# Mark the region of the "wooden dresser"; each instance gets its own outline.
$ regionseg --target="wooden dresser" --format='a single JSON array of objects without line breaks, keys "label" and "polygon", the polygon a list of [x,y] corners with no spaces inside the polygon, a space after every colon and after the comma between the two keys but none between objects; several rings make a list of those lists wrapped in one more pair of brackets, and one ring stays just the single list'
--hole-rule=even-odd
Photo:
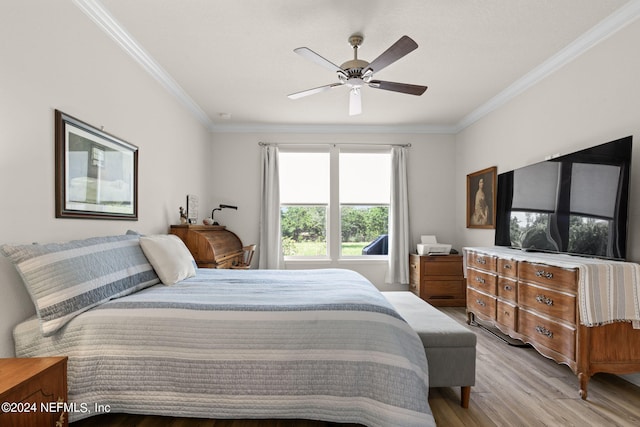
[{"label": "wooden dresser", "polygon": [[410,274],[410,290],[415,294],[432,305],[437,306],[465,306],[465,284],[462,259],[462,255],[441,255],[435,256],[410,254],[409,258]]},{"label": "wooden dresser", "polygon": [[631,322],[617,322],[588,328],[580,323],[578,294],[579,268],[564,268],[540,262],[532,255],[532,260],[522,259],[515,260],[470,248],[466,251],[467,277],[467,310],[469,324],[477,320],[494,326],[509,336],[530,344],[541,354],[560,363],[568,365],[579,378],[581,395],[584,400],[587,396],[587,384],[590,377],[597,372],[620,374],[640,371],[640,329],[634,329]]},{"label": "wooden dresser", "polygon": [[243,246],[241,241],[236,234],[228,230],[223,226],[189,225],[171,225],[169,232],[179,237],[185,244],[192,254],[199,268],[229,268],[243,263]]},{"label": "wooden dresser", "polygon": [[47,357],[45,358],[16,358],[0,359],[0,402],[2,406],[0,413],[0,426],[7,427],[29,427],[33,426],[52,427],[68,427],[68,418],[63,405],[67,403],[67,357]]}]

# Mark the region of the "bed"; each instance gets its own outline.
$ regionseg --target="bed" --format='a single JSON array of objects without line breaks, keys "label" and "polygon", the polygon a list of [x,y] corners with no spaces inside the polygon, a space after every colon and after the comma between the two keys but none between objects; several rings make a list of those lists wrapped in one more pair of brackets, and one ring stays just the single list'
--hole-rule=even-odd
[{"label": "bed", "polygon": [[[114,412],[209,418],[298,418],[362,424],[368,426],[435,426],[428,402],[428,368],[423,346],[418,336],[371,283],[358,273],[339,269],[294,271],[194,269],[195,273],[169,286],[148,280],[148,271],[138,265],[127,270],[141,276],[144,287],[100,302],[78,312],[53,328],[46,329],[46,312],[43,301],[56,298],[39,296],[30,288],[39,315],[14,327],[16,355],[20,357],[68,355],[69,400],[81,406],[107,405]],[[13,259],[25,281],[30,280],[24,259],[14,254]],[[71,422],[94,415],[90,410],[69,413]],[[135,238],[127,241],[129,249],[139,247]],[[56,252],[54,264],[61,262]],[[6,256],[12,250],[2,247]]]}]

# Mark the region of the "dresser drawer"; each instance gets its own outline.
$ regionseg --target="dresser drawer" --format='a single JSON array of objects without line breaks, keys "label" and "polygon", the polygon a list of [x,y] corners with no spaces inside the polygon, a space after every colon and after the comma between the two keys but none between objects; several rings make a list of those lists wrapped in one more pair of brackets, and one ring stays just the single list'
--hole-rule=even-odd
[{"label": "dresser drawer", "polygon": [[495,320],[496,316],[496,298],[492,296],[479,292],[471,288],[467,288],[467,310],[474,313],[483,315],[490,319]]},{"label": "dresser drawer", "polygon": [[520,280],[552,287],[557,288],[555,289],[577,292],[577,269],[569,269],[523,261],[518,264],[518,276]]},{"label": "dresser drawer", "polygon": [[496,321],[510,330],[515,331],[517,327],[517,313],[518,307],[513,303],[499,300],[497,301],[496,316]]},{"label": "dresser drawer", "polygon": [[467,285],[474,288],[491,294],[496,296],[496,291],[497,275],[474,269],[467,269]]},{"label": "dresser drawer", "polygon": [[507,278],[499,277],[497,279],[497,294],[500,298],[508,300],[512,302],[517,302],[517,281]]},{"label": "dresser drawer", "polygon": [[515,279],[518,277],[517,272],[518,262],[513,260],[498,258],[497,261],[497,271],[498,275]]},{"label": "dresser drawer", "polygon": [[471,251],[467,253],[467,267],[472,267],[487,271],[496,272],[496,263],[497,257],[483,254]]},{"label": "dresser drawer", "polygon": [[532,284],[520,282],[518,286],[518,303],[522,306],[528,307],[542,314],[564,320],[576,325],[576,297],[574,294],[564,293],[547,288]]},{"label": "dresser drawer", "polygon": [[521,307],[518,311],[518,332],[530,338],[532,343],[538,343],[567,357],[572,360],[575,360],[576,329],[566,325],[538,315]]}]

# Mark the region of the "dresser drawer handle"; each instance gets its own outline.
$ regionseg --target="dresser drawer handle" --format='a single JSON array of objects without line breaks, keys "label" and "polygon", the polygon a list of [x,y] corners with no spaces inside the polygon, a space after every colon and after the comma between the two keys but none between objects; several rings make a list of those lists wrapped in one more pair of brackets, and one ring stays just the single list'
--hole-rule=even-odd
[{"label": "dresser drawer handle", "polygon": [[480,306],[485,307],[486,305],[486,304],[483,300],[477,299],[476,298],[476,303]]},{"label": "dresser drawer handle", "polygon": [[506,264],[502,267],[507,270],[508,270],[512,269],[512,265],[510,264]]},{"label": "dresser drawer handle", "polygon": [[504,290],[508,291],[512,291],[513,289],[514,288],[510,285],[505,285],[504,288]]},{"label": "dresser drawer handle", "polygon": [[538,295],[537,294],[536,299],[537,302],[542,304],[543,303],[547,305],[548,306],[552,306],[554,302],[553,303],[553,299],[549,298],[544,295]]},{"label": "dresser drawer handle", "polygon": [[485,258],[481,257],[477,257],[476,260],[477,263],[480,264],[484,265],[487,262]]},{"label": "dresser drawer handle", "polygon": [[476,275],[475,281],[481,284],[485,284],[485,282],[486,282],[484,278],[477,276]]},{"label": "dresser drawer handle", "polygon": [[552,279],[553,277],[553,273],[544,271],[545,270],[537,270],[536,273],[535,273],[537,277],[540,277],[548,279]]},{"label": "dresser drawer handle", "polygon": [[536,332],[549,338],[553,338],[553,332],[543,326],[537,325],[535,328]]}]

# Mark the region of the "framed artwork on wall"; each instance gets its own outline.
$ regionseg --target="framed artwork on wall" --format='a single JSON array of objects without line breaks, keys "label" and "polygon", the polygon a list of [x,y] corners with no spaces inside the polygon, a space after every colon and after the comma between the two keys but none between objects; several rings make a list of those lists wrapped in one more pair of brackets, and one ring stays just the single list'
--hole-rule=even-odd
[{"label": "framed artwork on wall", "polygon": [[56,109],[55,114],[55,204],[56,218],[116,219],[125,220],[138,220],[137,198],[138,176],[138,147],[85,123]]},{"label": "framed artwork on wall", "polygon": [[197,224],[198,220],[199,199],[197,195],[189,194],[187,197],[187,222],[190,224]]},{"label": "framed artwork on wall", "polygon": [[467,228],[495,229],[496,190],[497,172],[497,167],[491,167],[467,175]]}]

